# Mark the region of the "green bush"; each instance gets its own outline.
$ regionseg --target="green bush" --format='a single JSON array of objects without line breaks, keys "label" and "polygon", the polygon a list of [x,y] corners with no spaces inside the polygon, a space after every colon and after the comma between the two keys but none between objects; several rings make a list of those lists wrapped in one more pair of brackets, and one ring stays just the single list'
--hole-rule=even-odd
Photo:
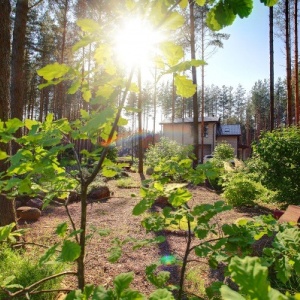
[{"label": "green bush", "polygon": [[216,146],[214,152],[213,151],[214,159],[221,161],[227,161],[233,159],[234,159],[234,149],[229,143],[223,142]]},{"label": "green bush", "polygon": [[[24,287],[28,286],[46,277],[59,273],[62,269],[62,265],[55,264],[47,264],[40,266],[37,257],[36,253],[31,252],[29,257],[28,252],[13,250],[10,248],[2,245],[0,248],[0,287],[2,282],[6,278],[10,276],[14,276],[16,278],[10,283],[20,285]],[[40,286],[40,289],[47,290],[55,289],[59,288],[62,277],[60,277],[47,281]],[[42,294],[31,295],[30,298],[32,300],[48,300],[55,299],[55,293],[40,293]],[[5,299],[6,295],[3,291],[0,290],[0,299]],[[25,296],[21,296],[13,299],[25,299]],[[19,289],[10,289],[13,292]]]},{"label": "green bush", "polygon": [[256,165],[255,172],[259,173],[262,184],[269,189],[277,192],[277,200],[281,202],[297,204],[299,202],[300,186],[300,128],[294,127],[288,127],[290,128],[285,128],[271,132],[264,133],[257,144],[253,146],[253,153],[255,158],[258,162]]},{"label": "green bush", "polygon": [[261,189],[260,185],[256,182],[252,180],[237,174],[237,176],[233,177],[231,181],[224,183],[225,189],[222,195],[227,203],[233,206],[249,205],[253,205],[255,201],[261,193]]},{"label": "green bush", "polygon": [[192,146],[187,146],[181,145],[176,142],[164,137],[160,138],[160,142],[150,147],[145,154],[145,159],[146,165],[152,168],[155,168],[161,162],[170,160],[173,157],[177,157],[179,161],[193,156],[193,150]]}]

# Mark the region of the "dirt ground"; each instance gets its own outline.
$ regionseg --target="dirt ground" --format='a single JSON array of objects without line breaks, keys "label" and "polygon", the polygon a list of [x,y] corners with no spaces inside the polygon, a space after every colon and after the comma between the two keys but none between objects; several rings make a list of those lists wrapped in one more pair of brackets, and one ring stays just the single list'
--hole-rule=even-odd
[{"label": "dirt ground", "polygon": [[[139,174],[135,173],[128,173],[135,182],[136,187],[130,188],[117,188],[115,179],[107,182],[109,188],[113,195],[108,200],[90,204],[88,208],[88,229],[90,234],[93,228],[110,230],[110,235],[104,236],[94,234],[87,244],[86,269],[86,282],[107,287],[112,286],[114,277],[123,272],[134,272],[135,278],[131,287],[148,295],[155,289],[147,280],[145,274],[145,267],[154,263],[159,264],[163,256],[171,255],[179,260],[183,257],[186,245],[186,239],[185,232],[161,232],[167,238],[164,243],[146,247],[136,250],[132,250],[132,243],[128,243],[123,246],[123,255],[117,263],[110,263],[107,259],[109,255],[108,250],[112,245],[112,241],[116,238],[123,240],[129,237],[140,239],[155,237],[153,233],[147,233],[141,225],[141,217],[132,216],[132,209],[139,200],[139,188],[141,181]],[[54,232],[57,225],[68,220],[64,206],[51,206],[44,210],[38,221],[24,226],[31,229],[26,235],[26,240],[41,244],[52,245],[57,238]],[[198,258],[191,258],[194,260],[188,265],[191,279],[187,278],[186,287],[189,291],[200,296],[203,292],[204,287],[216,279],[219,275],[210,271],[205,261]],[[251,209],[236,209],[220,214],[215,221],[220,223],[233,222],[238,218],[245,216],[249,217],[270,212],[266,208],[256,207]],[[221,199],[218,194],[202,186],[190,188],[193,197],[189,204],[194,205],[205,203],[213,203]],[[167,270],[171,272],[171,278],[170,283],[178,282],[180,268],[177,264],[160,266],[158,270]],[[70,214],[78,225],[80,213],[80,203],[74,203],[69,205]],[[71,277],[64,280],[64,288],[76,288],[76,279]],[[133,193],[137,197],[130,197]]]}]

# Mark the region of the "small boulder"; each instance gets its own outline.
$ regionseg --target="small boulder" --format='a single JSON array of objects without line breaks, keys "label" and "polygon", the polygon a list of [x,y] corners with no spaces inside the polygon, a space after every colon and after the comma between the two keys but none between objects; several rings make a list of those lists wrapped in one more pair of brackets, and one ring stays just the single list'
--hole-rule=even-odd
[{"label": "small boulder", "polygon": [[109,198],[110,196],[110,191],[108,187],[106,186],[102,186],[104,187],[98,187],[94,189],[88,194],[88,198],[92,199],[93,200],[100,200],[105,198]]},{"label": "small boulder", "polygon": [[69,194],[68,199],[67,198],[68,203],[71,203],[80,202],[81,198],[80,200],[80,195],[76,192],[75,191],[71,191]]},{"label": "small boulder", "polygon": [[41,211],[37,208],[26,206],[22,206],[16,209],[17,216],[20,220],[29,221],[37,221],[41,215]]},{"label": "small boulder", "polygon": [[39,198],[32,198],[34,199],[29,199],[31,200],[27,201],[26,206],[32,207],[35,208],[39,208],[37,209],[41,210],[43,205],[43,200],[42,200]]}]

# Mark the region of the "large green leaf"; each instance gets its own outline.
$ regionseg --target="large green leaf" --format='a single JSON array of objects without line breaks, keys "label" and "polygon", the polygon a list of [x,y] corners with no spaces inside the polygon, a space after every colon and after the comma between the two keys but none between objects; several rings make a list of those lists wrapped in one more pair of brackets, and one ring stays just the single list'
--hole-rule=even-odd
[{"label": "large green leaf", "polygon": [[182,46],[178,45],[173,42],[167,41],[169,42],[164,42],[160,44],[160,48],[163,53],[163,54],[165,57],[169,66],[173,66],[177,64],[184,56],[184,52]]},{"label": "large green leaf", "polygon": [[191,97],[195,94],[196,90],[196,84],[193,83],[192,80],[189,79],[185,76],[175,75],[175,79],[174,81],[176,88],[176,93],[181,96],[185,98],[187,98]]},{"label": "large green leaf", "polygon": [[267,6],[275,6],[273,5],[277,4],[278,0],[261,0],[259,1]]},{"label": "large green leaf", "polygon": [[91,19],[80,19],[77,21],[77,25],[82,29],[80,30],[91,33],[97,32],[101,31],[101,26],[96,22]]},{"label": "large green leaf", "polygon": [[239,16],[241,18],[247,17],[251,14],[253,7],[253,0],[230,0],[230,4],[234,13],[235,14]]},{"label": "large green leaf", "polygon": [[9,236],[12,230],[15,226],[16,225],[15,223],[11,223],[11,224],[1,227],[0,228],[0,241],[5,241]]},{"label": "large green leaf", "polygon": [[235,257],[233,257],[229,265],[229,270],[231,273],[233,279],[240,287],[240,293],[244,295],[249,295],[250,299],[268,299],[268,290],[270,285],[268,281],[268,271],[267,267],[261,265],[259,258],[255,257],[246,257],[242,259]]},{"label": "large green leaf", "polygon": [[9,155],[5,152],[1,150],[0,151],[0,160],[6,159],[8,156]]},{"label": "large green leaf", "polygon": [[170,291],[169,291],[165,289],[159,289],[155,291],[150,295],[149,300],[162,300],[160,299],[167,300],[173,300],[175,299]]},{"label": "large green leaf", "polygon": [[64,262],[72,262],[76,260],[79,256],[81,252],[81,248],[80,245],[74,242],[67,240],[65,240],[62,247],[62,251],[58,259]]},{"label": "large green leaf", "polygon": [[169,201],[172,206],[177,207],[178,207],[189,201],[192,197],[192,195],[188,190],[180,188],[179,188],[174,192],[172,192],[169,198]]},{"label": "large green leaf", "polygon": [[164,23],[164,25],[163,25],[166,29],[175,30],[183,26],[185,22],[185,20],[183,16],[180,13],[176,12],[172,12],[168,17]]},{"label": "large green leaf", "polygon": [[131,283],[134,278],[134,273],[132,272],[128,272],[130,273],[125,273],[119,274],[119,275],[115,277],[114,282],[115,290],[119,298],[121,296],[122,292],[129,288],[130,283]]},{"label": "large green leaf", "polygon": [[228,286],[224,285],[220,288],[220,290],[222,297],[223,300],[246,300],[246,298],[245,298],[238,293],[238,292],[231,290]]},{"label": "large green leaf", "polygon": [[102,286],[97,286],[94,291],[92,298],[92,300],[114,300],[116,299],[114,294],[112,290],[107,290]]},{"label": "large green leaf", "polygon": [[144,199],[142,200],[134,207],[133,211],[133,215],[137,215],[136,216],[141,214],[147,210],[149,207],[150,209],[151,204],[148,200]]},{"label": "large green leaf", "polygon": [[60,64],[56,62],[57,63],[51,64],[49,64],[46,66],[37,71],[38,75],[42,77],[46,80],[52,80],[56,78],[60,78],[66,74],[70,69],[70,67],[64,64]]}]

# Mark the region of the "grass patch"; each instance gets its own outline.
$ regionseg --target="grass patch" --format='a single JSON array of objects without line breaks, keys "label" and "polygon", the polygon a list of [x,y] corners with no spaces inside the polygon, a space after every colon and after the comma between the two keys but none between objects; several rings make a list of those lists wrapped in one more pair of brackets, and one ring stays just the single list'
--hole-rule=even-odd
[{"label": "grass patch", "polygon": [[[5,279],[10,276],[15,277],[9,284],[17,284],[26,287],[44,278],[58,273],[63,270],[63,264],[45,264],[40,267],[38,260],[39,259],[38,254],[34,251],[13,250],[10,248],[2,245],[0,248],[0,287]],[[63,278],[62,276],[48,281],[42,284],[39,288],[45,290],[58,289]],[[50,300],[55,299],[55,293],[42,293],[30,296],[30,300]],[[6,299],[7,295],[0,290],[0,299]],[[13,299],[21,300],[28,299],[24,296],[20,296]],[[14,292],[19,289],[11,288],[10,291]]]},{"label": "grass patch", "polygon": [[121,178],[117,180],[116,181],[116,186],[119,188],[140,188],[140,183],[138,183],[131,178],[129,177],[127,178]]},{"label": "grass patch", "polygon": [[205,274],[208,270],[208,266],[206,265],[195,265],[193,266],[187,270],[185,281],[185,289],[187,293],[194,295],[196,295],[202,299],[206,297],[205,286],[205,282],[204,278],[206,277]]}]

